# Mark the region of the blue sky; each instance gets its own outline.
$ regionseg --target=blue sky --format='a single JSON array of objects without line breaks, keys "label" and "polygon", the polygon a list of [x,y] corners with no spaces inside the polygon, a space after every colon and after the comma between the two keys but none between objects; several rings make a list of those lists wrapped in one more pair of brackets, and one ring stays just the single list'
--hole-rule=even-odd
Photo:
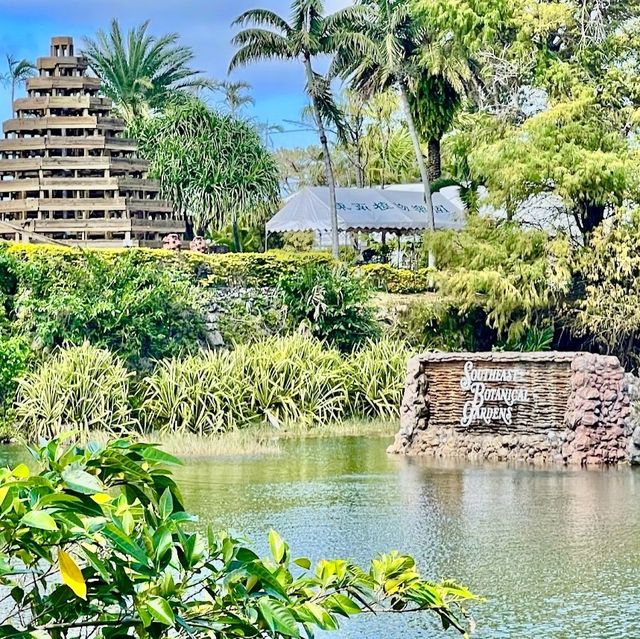
[{"label": "blue sky", "polygon": [[[196,67],[214,79],[224,79],[232,52],[230,41],[233,34],[230,24],[238,14],[248,9],[257,7],[272,9],[283,15],[288,15],[289,0],[17,0],[0,0],[0,54],[3,65],[6,53],[31,60],[48,54],[50,37],[54,35],[73,35],[77,45],[81,43],[84,36],[92,35],[100,28],[108,28],[111,18],[116,17],[125,29],[149,19],[152,33],[179,32],[182,43],[192,47],[196,55]],[[303,93],[304,81],[301,69],[296,63],[262,62],[254,66],[235,72],[233,78],[251,82],[256,105],[246,110],[246,115],[260,121],[281,124],[287,129],[293,128],[284,120],[298,120],[305,102]],[[314,141],[312,134],[301,132],[274,135],[273,141],[276,146],[292,146],[305,145]],[[10,114],[10,91],[0,85],[0,120],[6,120]],[[332,11],[349,3],[348,0],[326,0],[327,11]]]}]

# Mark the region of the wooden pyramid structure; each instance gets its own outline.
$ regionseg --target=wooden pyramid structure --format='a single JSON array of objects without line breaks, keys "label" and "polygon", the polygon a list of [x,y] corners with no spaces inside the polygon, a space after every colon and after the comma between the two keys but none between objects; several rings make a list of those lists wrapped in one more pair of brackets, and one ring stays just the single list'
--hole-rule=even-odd
[{"label": "wooden pyramid structure", "polygon": [[88,64],[86,58],[75,55],[72,37],[53,37],[50,56],[37,59],[38,75],[26,81],[27,97],[15,100],[13,105],[14,117],[3,124],[4,138],[0,140],[0,239],[60,242],[73,245],[105,247],[139,246],[160,247],[164,236],[175,233],[182,237],[186,225],[173,212],[169,203],[160,199],[158,183],[147,178],[148,163],[136,156],[136,141],[120,137],[125,123],[111,114],[112,101],[99,95],[101,80],[86,75]]}]

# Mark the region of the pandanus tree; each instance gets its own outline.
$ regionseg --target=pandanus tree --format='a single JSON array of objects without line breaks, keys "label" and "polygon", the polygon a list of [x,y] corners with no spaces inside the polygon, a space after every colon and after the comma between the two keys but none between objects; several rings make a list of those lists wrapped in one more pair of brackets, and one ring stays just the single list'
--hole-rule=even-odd
[{"label": "pandanus tree", "polygon": [[331,73],[349,81],[352,88],[361,92],[368,97],[393,88],[398,92],[415,153],[423,185],[428,227],[432,232],[435,228],[435,223],[429,176],[410,102],[411,96],[422,71],[420,61],[426,39],[425,26],[414,17],[407,0],[359,0],[358,7],[362,10],[354,15],[354,20],[350,26],[352,38],[337,37],[338,46]]},{"label": "pandanus tree", "polygon": [[162,193],[185,218],[190,235],[203,235],[228,226],[232,226],[237,251],[241,249],[237,223],[255,226],[263,222],[279,201],[279,176],[277,163],[262,143],[261,135],[249,124],[230,115],[218,113],[194,96],[178,96],[167,104],[163,112],[153,117],[139,117],[128,126],[127,134],[139,140],[140,153],[151,162],[151,175],[159,180]]},{"label": "pandanus tree", "polygon": [[335,49],[340,39],[349,37],[350,32],[347,28],[358,8],[350,7],[329,15],[325,14],[323,0],[293,0],[289,21],[271,10],[257,9],[246,11],[233,22],[235,26],[246,27],[233,37],[233,44],[238,48],[229,65],[229,71],[264,59],[297,60],[303,64],[306,80],[306,91],[310,99],[316,128],[322,150],[327,184],[329,188],[332,238],[332,252],[336,258],[339,253],[339,242],[335,182],[325,121],[327,112],[335,108],[328,80],[314,70],[313,63],[318,56],[330,53]]},{"label": "pandanus tree", "polygon": [[31,77],[35,75],[36,71],[35,65],[31,62],[25,59],[18,59],[9,54],[7,57],[7,72],[2,76],[3,82],[11,87],[11,105],[12,111],[15,98],[15,91],[17,87]]},{"label": "pandanus tree", "polygon": [[178,45],[178,34],[172,33],[157,37],[148,33],[149,21],[129,30],[125,37],[122,32],[119,23],[114,18],[108,33],[100,29],[95,39],[89,38],[85,40],[84,52],[94,73],[102,80],[104,93],[113,100],[125,121],[130,122],[136,117],[162,108],[175,93],[196,90],[200,88],[212,87],[212,83],[191,67],[195,55],[190,47]]}]

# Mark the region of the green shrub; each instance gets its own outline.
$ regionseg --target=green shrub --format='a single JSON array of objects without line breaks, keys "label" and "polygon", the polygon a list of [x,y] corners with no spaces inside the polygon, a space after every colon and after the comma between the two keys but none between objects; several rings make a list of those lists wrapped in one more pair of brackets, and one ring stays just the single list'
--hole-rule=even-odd
[{"label": "green shrub", "polygon": [[185,512],[183,497],[167,466],[181,463],[152,444],[116,440],[103,447],[93,444],[83,448],[53,440],[32,451],[41,470],[32,476],[25,464],[0,470],[3,595],[12,603],[3,623],[3,636],[26,639],[34,636],[67,639],[89,635],[104,639],[143,637],[157,639],[187,636],[191,639],[297,638],[312,635],[313,630],[337,630],[341,621],[365,612],[394,613],[422,610],[432,615],[444,625],[466,635],[470,621],[463,606],[475,598],[468,590],[450,581],[436,583],[422,579],[412,558],[394,552],[377,556],[366,571],[347,559],[320,560],[314,567],[308,558],[294,557],[288,545],[274,530],[268,534],[269,557],[262,559],[252,549],[225,532],[193,529],[194,517]]},{"label": "green shrub", "polygon": [[482,309],[475,307],[462,311],[446,301],[438,300],[425,301],[420,300],[404,304],[391,310],[387,335],[393,339],[403,341],[414,347],[420,349],[451,351],[479,351],[492,350],[497,340],[496,331],[487,326],[486,316]]},{"label": "green shrub", "polygon": [[13,404],[18,384],[18,378],[26,372],[31,353],[28,343],[23,338],[16,336],[12,336],[8,337],[0,336],[0,423],[7,420]]},{"label": "green shrub", "polygon": [[424,268],[417,271],[395,268],[387,264],[367,264],[357,269],[374,290],[396,294],[413,294],[433,291],[436,285],[433,270]]},{"label": "green shrub", "polygon": [[393,340],[384,339],[377,341],[367,341],[345,361],[345,379],[349,397],[349,410],[352,415],[381,418],[389,418],[397,416],[404,389],[406,368],[409,357],[409,350],[404,343]]},{"label": "green shrub", "polygon": [[80,260],[59,259],[64,253],[52,253],[54,259],[35,251],[33,258],[21,264],[19,271],[20,290],[15,299],[17,331],[32,338],[40,348],[51,349],[66,343],[80,344],[85,340],[118,353],[132,366],[139,366],[147,359],[171,356],[183,350],[195,349],[204,337],[204,324],[196,291],[184,276],[166,269],[158,269],[151,263],[138,263],[135,254],[123,253],[108,258],[97,252],[89,252]]},{"label": "green shrub", "polygon": [[338,352],[309,336],[295,335],[290,337],[268,339],[258,343],[240,346],[232,351],[216,351],[197,356],[160,362],[152,375],[148,377],[146,397],[141,411],[148,427],[171,432],[190,432],[205,434],[245,427],[253,423],[264,422],[276,425],[295,422],[313,424],[335,421],[343,415],[347,395],[342,373],[342,360]]},{"label": "green shrub", "polygon": [[471,218],[468,229],[458,232],[442,231],[426,237],[425,245],[433,248],[442,271],[437,274],[437,290],[441,297],[461,315],[484,313],[486,325],[495,331],[502,340],[519,341],[530,327],[547,325],[552,317],[558,314],[571,283],[571,274],[567,258],[568,244],[563,238],[550,239],[544,232],[526,230],[514,223],[501,223],[480,218]]},{"label": "green shrub", "polygon": [[220,332],[225,344],[241,344],[259,341],[283,333],[285,328],[287,314],[281,295],[274,289],[243,288],[235,288],[217,289],[210,291],[212,302],[216,306],[218,314],[217,327]]},{"label": "green shrub", "polygon": [[314,265],[301,268],[293,274],[282,278],[279,283],[288,312],[288,322],[293,329],[303,326],[315,337],[328,342],[343,351],[348,351],[367,339],[377,336],[381,331],[375,319],[375,312],[370,303],[370,289],[361,279],[353,275],[344,267],[331,267],[323,265]]},{"label": "green shrub", "polygon": [[26,374],[19,382],[16,404],[16,424],[19,434],[31,441],[44,437],[54,437],[68,430],[78,431],[84,440],[94,431],[113,433],[126,431],[135,425],[129,405],[129,373],[120,359],[108,351],[85,344],[61,349],[42,364],[38,370]]},{"label": "green shrub", "polygon": [[297,252],[307,252],[312,251],[314,245],[315,237],[313,231],[296,231],[290,232],[282,233],[282,245],[285,250]]}]

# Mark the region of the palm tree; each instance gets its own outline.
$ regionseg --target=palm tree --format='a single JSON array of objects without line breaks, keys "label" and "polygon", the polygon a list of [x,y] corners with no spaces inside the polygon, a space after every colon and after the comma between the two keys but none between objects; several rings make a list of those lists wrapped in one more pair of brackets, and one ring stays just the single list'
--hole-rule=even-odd
[{"label": "palm tree", "polygon": [[[421,71],[419,61],[426,39],[426,30],[414,18],[407,0],[359,0],[359,6],[364,10],[351,25],[353,35],[352,39],[337,38],[340,45],[332,65],[332,73],[349,80],[352,87],[368,97],[392,88],[397,90],[413,145],[424,189],[424,195],[429,231],[435,230],[435,223],[430,184],[427,168],[410,103],[410,97]],[[431,255],[429,263],[434,263]]]},{"label": "palm tree", "polygon": [[127,123],[138,116],[163,107],[174,94],[211,86],[211,82],[201,77],[201,72],[192,69],[190,65],[194,58],[192,49],[178,44],[178,34],[172,33],[156,38],[148,33],[149,21],[131,30],[123,37],[118,21],[113,19],[109,33],[99,30],[95,39],[86,38],[84,52],[92,69],[103,82],[103,92],[114,101]]},{"label": "palm tree", "polygon": [[36,71],[35,65],[26,59],[18,59],[9,54],[7,57],[7,72],[2,75],[3,82],[11,87],[11,108],[13,113],[13,104],[15,100],[15,93],[16,87],[35,75]]},{"label": "palm tree", "polygon": [[441,178],[441,141],[445,134],[450,130],[459,111],[468,97],[479,101],[479,94],[484,88],[477,62],[469,50],[447,34],[443,36],[437,34],[425,48],[421,56],[420,63],[422,70],[410,99],[411,107],[418,131],[428,144],[429,168],[429,176],[432,182]]},{"label": "palm tree", "polygon": [[256,100],[247,92],[251,89],[251,85],[245,81],[224,81],[217,84],[216,89],[223,93],[225,102],[231,114],[236,116],[241,108],[249,104],[254,105]]},{"label": "palm tree", "polygon": [[311,101],[315,124],[322,150],[330,199],[332,246],[333,255],[337,258],[339,254],[339,243],[335,183],[325,124],[326,113],[334,108],[329,81],[314,70],[313,61],[319,55],[331,53],[336,45],[336,36],[349,37],[346,27],[352,20],[357,10],[352,7],[344,9],[328,16],[324,14],[324,2],[320,0],[292,0],[291,17],[289,21],[272,11],[264,9],[249,10],[238,17],[234,22],[234,26],[246,27],[235,36],[232,42],[238,49],[228,66],[230,72],[239,67],[264,59],[297,60],[303,64],[306,80],[306,91]]}]

